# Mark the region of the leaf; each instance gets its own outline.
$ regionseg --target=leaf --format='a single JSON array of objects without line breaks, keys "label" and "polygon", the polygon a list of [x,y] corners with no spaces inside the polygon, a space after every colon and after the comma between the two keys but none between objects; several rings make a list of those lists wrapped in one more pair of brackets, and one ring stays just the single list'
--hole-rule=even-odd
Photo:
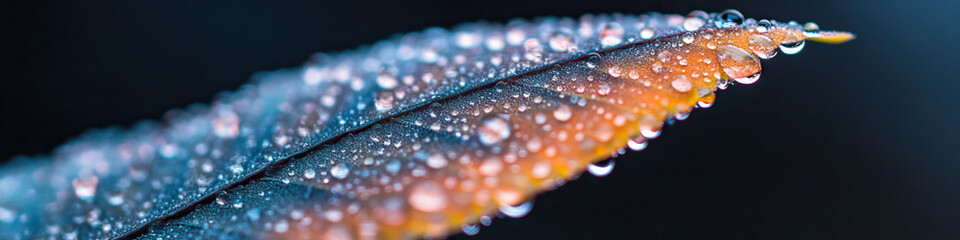
[{"label": "leaf", "polygon": [[[835,43],[853,39],[849,33],[821,31],[814,25],[747,19],[732,9],[715,15],[696,10],[687,17],[676,15],[586,15],[579,19],[553,18],[510,22],[504,26],[485,23],[465,24],[452,31],[434,28],[344,53],[315,55],[304,67],[260,74],[257,81],[206,106],[172,111],[163,123],[144,122],[130,130],[112,129],[93,131],[58,148],[51,156],[22,157],[0,168],[0,236],[15,238],[334,238],[410,238],[445,235],[460,227],[473,232],[475,221],[500,209],[506,212],[529,210],[529,204],[514,209],[538,192],[556,187],[596,162],[625,152],[624,145],[637,150],[657,135],[663,120],[683,120],[693,108],[710,106],[715,92],[734,81],[748,85],[759,79],[760,58],[770,58],[778,52],[797,53],[806,39]],[[591,171],[602,175],[606,169],[595,165]]]}]

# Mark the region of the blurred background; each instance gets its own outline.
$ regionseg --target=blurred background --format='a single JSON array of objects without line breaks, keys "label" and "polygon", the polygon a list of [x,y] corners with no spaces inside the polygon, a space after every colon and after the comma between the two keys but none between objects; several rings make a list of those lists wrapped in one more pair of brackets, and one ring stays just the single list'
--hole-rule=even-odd
[{"label": "blurred background", "polygon": [[0,11],[0,162],[20,154],[44,154],[87,129],[131,125],[141,119],[161,119],[166,110],[209,101],[219,92],[236,90],[255,72],[299,66],[311,53],[345,50],[407,32],[477,20],[499,21],[548,15],[574,17],[587,13],[619,12],[636,14],[652,11],[685,14],[698,9],[714,12],[730,8],[738,9],[748,17],[817,22],[824,29],[853,31],[859,38],[842,46],[809,43],[800,54],[767,60],[759,83],[722,90],[714,107],[694,111],[689,119],[668,127],[646,150],[619,157],[612,175],[600,178],[587,174],[557,190],[538,195],[531,214],[519,219],[498,219],[475,236],[456,235],[453,239],[626,239],[959,239],[960,235],[960,110],[957,104],[960,88],[960,1],[669,1],[424,1],[420,2],[314,1],[271,2],[261,1],[103,1],[3,1]]}]

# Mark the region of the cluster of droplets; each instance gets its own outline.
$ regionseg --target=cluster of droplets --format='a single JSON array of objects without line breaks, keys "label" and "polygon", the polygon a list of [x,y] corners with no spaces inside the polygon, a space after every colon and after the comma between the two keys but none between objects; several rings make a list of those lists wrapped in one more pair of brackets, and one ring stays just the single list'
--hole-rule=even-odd
[{"label": "cluster of droplets", "polygon": [[[648,140],[660,135],[661,119],[684,120],[693,107],[711,107],[716,89],[725,89],[730,83],[753,84],[760,76],[759,60],[801,51],[805,39],[820,34],[816,24],[779,23],[774,21],[746,19],[737,11],[730,10],[719,13],[693,12],[687,15],[586,15],[578,19],[545,18],[530,22],[516,20],[502,26],[483,23],[463,25],[451,31],[436,28],[402,36],[358,50],[334,55],[317,54],[301,69],[275,72],[258,77],[261,81],[219,99],[208,107],[197,106],[168,113],[165,124],[144,123],[129,131],[108,130],[93,132],[60,148],[52,157],[61,168],[26,160],[23,169],[5,170],[0,185],[0,221],[24,236],[72,236],[76,238],[111,238],[138,228],[144,224],[211,195],[215,205],[243,212],[241,220],[267,222],[270,230],[282,234],[304,222],[304,212],[291,211],[285,218],[268,218],[246,201],[250,197],[224,191],[225,187],[305,150],[312,152],[267,171],[267,176],[285,185],[294,183],[331,191],[336,202],[325,201],[319,218],[306,225],[362,219],[373,226],[398,226],[427,215],[432,225],[426,232],[444,231],[443,212],[461,211],[467,204],[499,208],[504,216],[518,217],[533,186],[564,184],[572,174],[559,169],[584,169],[596,176],[608,176],[616,163],[612,160],[596,163],[588,153],[599,148],[613,156],[646,148]],[[646,41],[651,43],[599,55],[601,50]],[[539,74],[511,78],[545,66],[559,66]],[[674,100],[691,93],[699,99],[694,105]],[[741,34],[748,34],[746,47],[731,41]],[[773,31],[778,28],[802,29],[801,35]],[[464,233],[477,233],[478,225],[461,225]],[[332,236],[343,236],[345,228],[329,227]],[[495,81],[505,82],[462,96],[468,90],[488,86]],[[488,226],[490,217],[480,214],[479,223]],[[342,135],[380,123],[356,135]],[[715,55],[704,55],[697,47],[709,49]],[[623,129],[639,133],[623,137]],[[523,176],[526,182],[505,181]],[[255,197],[270,196],[261,190]],[[332,145],[311,149],[321,143]],[[743,28],[747,31],[722,31]]]}]

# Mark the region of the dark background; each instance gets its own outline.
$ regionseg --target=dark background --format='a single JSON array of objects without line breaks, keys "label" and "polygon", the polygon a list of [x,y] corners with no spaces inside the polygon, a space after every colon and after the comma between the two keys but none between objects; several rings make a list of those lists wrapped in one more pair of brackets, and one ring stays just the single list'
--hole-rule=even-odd
[{"label": "dark background", "polygon": [[43,154],[87,129],[117,125],[129,126],[141,119],[160,119],[166,110],[212,100],[218,92],[236,90],[253,72],[299,66],[312,52],[350,49],[406,32],[476,20],[505,21],[515,17],[568,16],[604,12],[642,13],[649,11],[684,14],[697,9],[715,11],[736,7],[748,17],[818,22],[822,28],[854,31],[859,39],[843,45],[808,44],[801,54],[766,60],[761,81],[751,86],[736,86],[720,93],[715,107],[695,111],[689,119],[669,128],[645,150],[618,158],[614,172],[604,179],[587,175],[555,191],[538,196],[531,214],[519,219],[496,219],[491,227],[484,227],[476,238],[648,239],[960,239],[960,148],[958,119],[960,82],[960,4],[956,1],[779,1],[745,2],[696,1],[665,3],[637,1],[452,1],[385,3],[354,1],[269,3],[265,1],[21,1],[0,3],[0,158],[2,162],[18,154]]}]

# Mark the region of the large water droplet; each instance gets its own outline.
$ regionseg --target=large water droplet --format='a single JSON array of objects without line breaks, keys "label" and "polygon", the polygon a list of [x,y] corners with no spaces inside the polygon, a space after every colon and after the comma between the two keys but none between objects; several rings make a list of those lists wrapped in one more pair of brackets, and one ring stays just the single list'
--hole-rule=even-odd
[{"label": "large water droplet", "polygon": [[641,128],[640,132],[643,137],[647,139],[653,139],[657,138],[660,134],[661,133],[660,129],[652,128]]},{"label": "large water droplet", "polygon": [[443,154],[439,153],[435,153],[430,155],[427,159],[427,165],[432,168],[436,169],[445,167],[447,164],[447,160],[446,158]]},{"label": "large water droplet", "polygon": [[511,132],[511,127],[507,116],[502,114],[490,114],[481,119],[476,131],[477,132],[479,141],[483,144],[488,146],[496,144],[508,138]]},{"label": "large water droplet", "polygon": [[773,57],[777,54],[778,45],[774,41],[767,37],[762,35],[754,34],[749,37],[749,46],[754,53],[763,59],[769,59]]},{"label": "large water droplet", "polygon": [[316,175],[316,171],[312,168],[307,168],[309,169],[304,170],[304,174],[303,172],[304,178],[309,179],[313,179]]},{"label": "large water droplet", "polygon": [[729,77],[739,82],[746,84],[751,84],[757,80],[752,77],[757,74],[760,72],[761,68],[760,62],[757,56],[737,47],[730,45],[724,45],[717,48],[718,60],[724,71]]},{"label": "large water droplet", "polygon": [[525,202],[518,205],[512,206],[506,205],[508,206],[502,206],[499,208],[500,212],[509,217],[514,218],[519,218],[524,216],[529,213],[533,206],[533,202]]},{"label": "large water droplet", "polygon": [[678,75],[671,83],[671,85],[676,91],[681,92],[687,92],[691,90],[692,88],[692,84],[685,75]]},{"label": "large water droplet", "polygon": [[588,172],[595,176],[599,177],[603,177],[609,175],[612,171],[615,165],[615,160],[609,159],[596,163],[590,164],[587,168]]}]

